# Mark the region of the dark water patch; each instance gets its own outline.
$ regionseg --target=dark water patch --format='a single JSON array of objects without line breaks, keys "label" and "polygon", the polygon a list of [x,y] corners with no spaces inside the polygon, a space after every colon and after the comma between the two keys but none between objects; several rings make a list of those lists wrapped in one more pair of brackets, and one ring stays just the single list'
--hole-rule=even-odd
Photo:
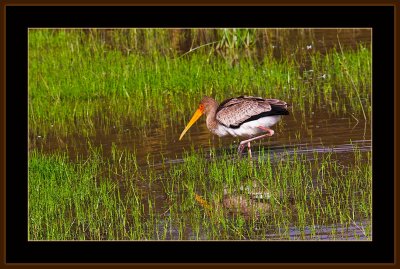
[{"label": "dark water patch", "polygon": [[283,59],[289,55],[296,57],[298,57],[305,53],[309,53],[317,51],[322,54],[326,54],[330,50],[335,48],[339,49],[340,45],[345,49],[356,49],[361,44],[367,45],[371,44],[372,37],[372,33],[371,29],[298,29],[291,31],[284,31],[284,28],[282,32],[278,30],[272,33],[268,44],[274,49],[273,54],[275,58]]},{"label": "dark water patch", "polygon": [[285,231],[283,229],[279,229],[281,233],[273,234],[268,234],[266,239],[277,239],[282,240],[282,234],[286,232],[288,233],[286,240],[308,240],[306,241],[315,240],[333,240],[337,241],[358,240],[371,240],[371,231],[366,231],[365,227],[372,224],[367,220],[362,220],[360,221],[355,221],[350,225],[328,225],[324,226],[320,225],[311,226],[301,230],[297,227],[289,227],[288,231]]},{"label": "dark water patch", "polygon": [[[85,45],[88,41],[97,40],[109,50],[118,50],[128,55],[134,51],[138,51],[143,54],[151,54],[155,52],[165,55],[176,55],[180,56],[188,54],[189,51],[202,47],[206,49],[214,48],[217,53],[226,56],[234,43],[235,48],[235,54],[242,52],[249,54],[254,54],[255,47],[259,55],[264,54],[273,49],[273,55],[277,58],[281,58],[294,53],[300,50],[311,51],[316,50],[324,53],[325,51],[338,46],[339,41],[344,48],[356,48],[360,43],[367,44],[371,44],[372,34],[372,30],[367,28],[350,29],[344,28],[340,29],[318,28],[288,29],[274,29],[270,28],[260,29],[219,29],[214,29],[86,29],[82,30],[79,39]],[[233,43],[225,42],[229,39]],[[61,31],[72,31],[67,29]],[[159,38],[154,39],[155,35]]]}]

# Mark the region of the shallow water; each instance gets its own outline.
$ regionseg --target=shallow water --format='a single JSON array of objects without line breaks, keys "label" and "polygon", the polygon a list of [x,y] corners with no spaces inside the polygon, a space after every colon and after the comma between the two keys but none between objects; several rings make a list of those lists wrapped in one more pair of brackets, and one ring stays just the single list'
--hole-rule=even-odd
[{"label": "shallow water", "polygon": [[[311,116],[303,120],[297,115],[284,116],[278,125],[273,127],[275,134],[270,138],[266,138],[252,143],[252,150],[254,157],[257,157],[257,152],[263,148],[276,152],[296,150],[297,153],[308,154],[312,155],[313,152],[337,152],[344,153],[353,151],[355,146],[362,151],[370,151],[372,146],[371,136],[372,132],[370,122],[362,119],[357,120],[350,115],[335,116],[322,109],[314,109]],[[110,157],[112,144],[116,145],[117,147],[137,151],[137,159],[139,166],[147,165],[148,155],[156,167],[161,164],[164,157],[164,162],[173,164],[181,162],[183,152],[190,150],[193,145],[196,149],[203,148],[205,152],[216,149],[217,154],[222,150],[232,150],[232,154],[236,154],[236,149],[240,140],[239,138],[228,137],[220,138],[210,133],[205,124],[205,117],[202,117],[188,132],[181,141],[178,141],[179,136],[185,125],[179,125],[164,129],[155,125],[150,131],[145,133],[141,130],[136,130],[134,126],[125,123],[123,132],[111,130],[105,134],[103,126],[97,126],[95,135],[88,137],[92,146],[102,146],[104,157]],[[30,137],[32,147],[41,148],[48,153],[60,150],[67,149],[72,160],[78,155],[86,156],[88,150],[87,137],[76,135],[61,137],[51,132],[47,137]]]},{"label": "shallow water", "polygon": [[[346,167],[352,167],[354,160],[354,150],[356,149],[362,152],[368,152],[372,151],[371,124],[362,120],[356,121],[351,115],[343,116],[336,116],[328,113],[324,110],[314,109],[314,113],[304,121],[292,114],[284,117],[280,123],[274,128],[275,134],[270,138],[264,139],[252,145],[253,158],[257,158],[261,149],[268,152],[273,163],[275,159],[286,159],[295,153],[299,155],[307,156],[307,159],[312,160],[316,154],[322,154],[333,151],[340,164]],[[238,139],[232,138],[219,138],[212,135],[205,126],[205,119],[203,116],[189,131],[182,141],[178,141],[179,135],[184,126],[179,124],[173,128],[164,129],[156,127],[145,135],[139,130],[135,130],[133,126],[125,125],[125,131],[104,134],[100,125],[95,135],[89,138],[92,146],[102,146],[104,158],[110,158],[112,143],[122,149],[137,150],[137,157],[138,165],[144,169],[149,169],[163,177],[163,172],[166,168],[183,162],[182,157],[185,151],[190,151],[192,146],[198,149],[203,147],[204,158],[210,158],[210,150],[215,149],[215,158],[219,158],[222,151],[230,151],[233,158],[237,156]],[[355,224],[344,228],[336,227],[334,233],[329,225],[314,228],[314,234],[310,231],[300,231],[295,227],[290,227],[289,238],[284,239],[290,240],[304,238],[311,240],[354,240],[368,240],[356,222],[369,222],[369,220],[355,218]],[[73,136],[60,139],[52,135],[45,138],[32,138],[37,147],[41,148],[46,152],[58,151],[68,147],[68,152],[72,160],[78,155],[86,155],[89,150],[86,137]],[[165,212],[167,199],[162,182],[156,181],[151,184],[144,182],[137,185],[141,190],[142,194],[151,193],[154,200],[154,210],[161,214]],[[166,237],[173,241],[179,239],[179,232],[177,227],[167,227],[171,233]],[[272,229],[266,240],[280,239],[276,230]],[[187,231],[184,239],[189,240],[195,235]],[[147,204],[147,198],[143,197],[142,203]],[[152,160],[148,166],[148,158]],[[248,155],[244,150],[243,156]],[[203,240],[207,240],[206,236]]]}]

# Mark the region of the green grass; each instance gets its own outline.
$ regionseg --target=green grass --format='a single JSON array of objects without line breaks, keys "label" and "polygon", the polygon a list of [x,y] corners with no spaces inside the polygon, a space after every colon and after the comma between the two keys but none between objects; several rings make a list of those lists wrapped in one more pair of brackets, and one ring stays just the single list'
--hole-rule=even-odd
[{"label": "green grass", "polygon": [[[210,240],[251,239],[259,240],[288,239],[318,239],[325,235],[320,227],[331,228],[331,239],[346,239],[350,236],[346,229],[355,225],[364,238],[371,239],[372,189],[371,153],[362,153],[356,147],[353,154],[354,166],[345,167],[334,153],[315,154],[311,156],[286,151],[280,154],[261,151],[257,159],[250,163],[247,158],[238,159],[225,150],[220,156],[206,158],[204,152],[191,150],[184,155],[183,163],[165,166],[161,173],[155,173],[151,163],[144,169],[138,169],[135,165],[135,154],[113,148],[114,157],[103,160],[101,148],[92,148],[90,155],[72,163],[65,153],[46,155],[34,150],[29,155],[29,240],[166,240],[170,239],[185,240]],[[224,206],[225,199],[241,200],[247,207]],[[257,192],[265,196],[261,203],[253,195]],[[299,235],[290,234],[290,228],[297,228]]]},{"label": "green grass", "polygon": [[[343,51],[332,49],[324,54],[295,47],[291,57],[277,58],[273,56],[271,47],[267,47],[259,52],[255,52],[255,44],[259,43],[258,37],[265,32],[245,30],[234,32],[221,29],[213,36],[215,44],[211,44],[185,54],[176,49],[164,49],[160,42],[164,42],[165,48],[169,48],[175,40],[168,40],[168,30],[163,29],[143,31],[139,34],[136,29],[107,31],[93,30],[89,35],[83,30],[58,30],[34,29],[29,31],[29,130],[32,135],[46,135],[49,131],[63,137],[73,133],[89,136],[100,123],[103,128],[114,126],[121,130],[124,122],[128,122],[139,128],[149,128],[154,124],[170,128],[184,122],[191,114],[203,95],[213,96],[220,102],[227,98],[244,94],[284,99],[292,104],[295,113],[307,113],[309,106],[328,104],[332,113],[341,114],[352,113],[357,119],[362,119],[364,115],[370,120],[371,108],[371,50],[361,44],[357,49]],[[154,46],[159,50],[151,49],[151,45],[143,41],[155,36],[160,37]],[[197,42],[195,31],[190,36]],[[232,61],[232,52],[236,55]],[[261,52],[262,58],[256,55]],[[238,36],[235,40],[233,34]]]}]

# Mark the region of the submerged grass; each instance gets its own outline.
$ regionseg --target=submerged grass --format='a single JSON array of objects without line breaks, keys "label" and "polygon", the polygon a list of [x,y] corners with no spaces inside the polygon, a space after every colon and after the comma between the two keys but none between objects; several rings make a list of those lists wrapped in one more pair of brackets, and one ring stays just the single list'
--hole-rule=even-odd
[{"label": "submerged grass", "polygon": [[[30,29],[29,34],[29,130],[31,134],[44,136],[50,131],[62,136],[74,133],[86,135],[93,134],[96,125],[121,128],[124,122],[130,122],[138,128],[148,128],[153,124],[165,127],[175,126],[188,118],[203,95],[214,96],[219,102],[229,97],[246,94],[284,99],[292,104],[295,113],[306,113],[306,107],[316,104],[328,104],[332,113],[351,113],[358,118],[362,117],[364,109],[369,120],[371,111],[371,50],[364,45],[343,52],[332,49],[323,54],[315,50],[308,50],[300,44],[292,50],[293,57],[275,57],[272,45],[260,44],[260,37],[269,33],[258,29],[249,30],[243,29],[231,30],[217,29],[203,41],[211,44],[188,53],[200,39],[195,36],[201,35],[202,31],[183,31],[184,35],[191,36],[193,43],[183,52],[172,44],[182,44],[182,36],[168,39],[169,29],[150,29],[146,31],[134,29],[104,30],[70,30]],[[158,38],[153,50],[147,39],[155,36]]]},{"label": "submerged grass", "polygon": [[252,163],[247,158],[240,159],[233,157],[226,151],[217,156],[206,158],[204,152],[191,150],[185,154],[182,163],[168,166],[160,173],[154,173],[151,163],[145,171],[135,167],[135,155],[124,150],[113,149],[115,157],[105,160],[101,156],[101,148],[92,148],[90,155],[74,163],[70,162],[66,154],[45,155],[36,150],[31,151],[29,158],[29,240],[36,240],[233,240],[249,239],[260,240],[289,239],[353,239],[357,237],[371,240],[372,188],[371,153],[362,153],[355,148],[353,156],[355,166],[345,167],[333,153],[318,153],[310,157],[303,154],[283,152],[278,154],[262,150]]}]

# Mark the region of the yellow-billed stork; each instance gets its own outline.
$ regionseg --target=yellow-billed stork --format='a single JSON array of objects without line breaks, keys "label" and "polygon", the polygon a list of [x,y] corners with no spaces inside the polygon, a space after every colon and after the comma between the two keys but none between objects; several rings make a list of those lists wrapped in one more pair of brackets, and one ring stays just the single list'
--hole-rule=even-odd
[{"label": "yellow-billed stork", "polygon": [[[251,155],[250,142],[267,136],[271,136],[275,133],[270,127],[274,125],[280,120],[282,115],[289,115],[288,106],[286,102],[276,99],[265,99],[260,97],[246,96],[239,96],[239,97],[228,99],[224,101],[219,105],[212,97],[203,97],[198,108],[181,134],[179,139],[180,141],[190,127],[199,119],[202,114],[206,114],[206,124],[208,129],[214,134],[220,137],[230,135],[236,137],[244,137],[249,139],[240,142],[238,149],[239,155],[243,150],[244,146],[247,144],[250,157]],[[266,133],[258,136],[254,136],[262,133]]]}]

